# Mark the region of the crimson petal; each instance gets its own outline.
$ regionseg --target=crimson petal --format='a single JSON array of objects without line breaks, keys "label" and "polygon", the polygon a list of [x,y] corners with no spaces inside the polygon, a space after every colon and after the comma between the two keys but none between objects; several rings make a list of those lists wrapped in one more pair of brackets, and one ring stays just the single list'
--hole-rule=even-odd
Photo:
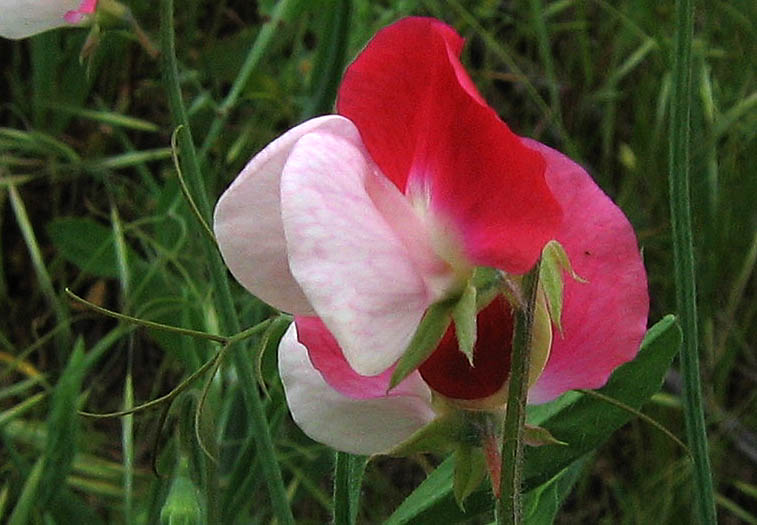
[{"label": "crimson petal", "polygon": [[413,17],[404,19],[380,31],[347,70],[338,97],[337,111],[355,123],[369,152],[384,174],[404,193],[414,199],[427,200],[432,212],[457,240],[469,262],[475,265],[497,267],[513,273],[524,273],[534,264],[544,244],[553,237],[561,218],[561,210],[544,179],[545,164],[540,154],[525,145],[481,98],[459,60],[463,39],[452,29],[435,19]]}]

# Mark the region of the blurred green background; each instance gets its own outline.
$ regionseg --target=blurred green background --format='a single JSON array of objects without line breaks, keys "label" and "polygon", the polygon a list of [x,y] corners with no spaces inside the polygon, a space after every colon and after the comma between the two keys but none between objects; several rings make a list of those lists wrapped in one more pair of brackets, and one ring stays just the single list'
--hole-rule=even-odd
[{"label": "blurred green background", "polygon": [[[127,408],[167,393],[214,354],[216,346],[206,341],[134,327],[96,314],[68,300],[66,287],[100,305],[138,317],[215,333],[220,331],[200,248],[201,232],[182,195],[171,156],[172,123],[158,59],[149,56],[127,25],[104,32],[87,60],[79,60],[87,29],[57,30],[20,42],[0,40],[0,254],[0,503],[0,519],[15,523],[155,523],[174,504],[184,512],[208,513],[202,487],[212,479],[220,489],[214,514],[227,523],[269,523],[272,515],[233,369],[224,367],[210,387],[198,431],[219,457],[219,468],[191,471],[203,463],[192,425],[203,381],[178,396],[168,412],[158,409],[127,418],[99,420],[76,416],[76,408],[101,413]],[[539,139],[581,162],[628,216],[637,231],[649,275],[652,302],[650,325],[675,309],[667,183],[673,20],[672,2],[570,0],[514,2],[485,0],[395,1],[344,0],[222,1],[183,0],[176,9],[176,36],[180,78],[204,178],[211,196],[219,195],[250,157],[283,131],[314,114],[329,112],[345,65],[380,27],[409,14],[432,15],[454,26],[468,40],[462,58],[482,94],[516,133]],[[757,258],[757,77],[757,4],[750,0],[712,1],[697,4],[694,41],[691,182],[704,398],[721,523],[757,523],[757,306],[754,269]],[[679,523],[692,512],[691,464],[673,441],[638,419],[621,429],[585,463],[574,491],[558,516],[558,523]],[[307,439],[290,420],[275,370],[275,335],[230,351],[252,352],[266,347],[259,365],[267,385],[265,407],[297,523],[325,523],[330,519],[332,451]],[[359,523],[377,523],[388,516],[439,459],[421,456],[407,459],[378,458],[367,466]],[[643,410],[682,437],[681,378],[673,366],[663,390]],[[242,325],[251,326],[272,312],[234,283],[233,290]],[[127,2],[144,31],[158,42],[158,17],[153,0]],[[199,507],[180,506],[182,494]]]}]

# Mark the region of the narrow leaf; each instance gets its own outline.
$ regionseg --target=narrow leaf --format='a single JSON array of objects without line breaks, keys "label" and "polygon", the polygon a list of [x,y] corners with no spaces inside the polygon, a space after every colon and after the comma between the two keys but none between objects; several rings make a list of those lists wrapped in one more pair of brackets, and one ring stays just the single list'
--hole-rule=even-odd
[{"label": "narrow leaf", "polygon": [[40,508],[44,508],[53,502],[58,492],[65,484],[77,447],[76,441],[79,425],[79,419],[76,413],[77,403],[85,370],[83,365],[84,357],[84,339],[78,338],[68,363],[54,391],[51,403],[51,409],[47,421],[47,439],[44,453],[45,465],[38,504]]}]

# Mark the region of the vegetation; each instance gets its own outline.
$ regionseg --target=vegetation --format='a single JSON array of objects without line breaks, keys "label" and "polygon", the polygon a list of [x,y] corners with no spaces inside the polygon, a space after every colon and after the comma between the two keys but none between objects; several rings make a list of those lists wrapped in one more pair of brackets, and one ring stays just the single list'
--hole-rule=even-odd
[{"label": "vegetation", "polygon": [[[220,289],[209,269],[208,238],[183,193],[182,178],[194,197],[207,193],[211,202],[195,201],[202,216],[251,156],[282,132],[310,116],[330,112],[343,68],[379,28],[409,13],[443,18],[468,39],[463,59],[481,93],[516,132],[556,147],[583,164],[628,216],[638,233],[650,279],[651,325],[677,312],[668,184],[669,128],[673,98],[675,11],[672,3],[592,0],[498,2],[491,0],[398,1],[338,0],[182,1],[174,15],[178,80],[189,126],[176,131],[176,96],[172,100],[164,30],[155,0],[131,0],[127,5],[164,56],[152,56],[127,24],[107,29],[85,59],[80,60],[86,29],[55,30],[23,41],[0,40],[0,254],[0,501],[0,519],[12,523],[286,523],[288,513],[270,499],[271,469],[259,425],[266,420],[285,492],[297,523],[328,523],[336,501],[353,501],[354,487],[332,500],[335,452],[306,438],[290,419],[276,368],[276,345],[288,321],[230,281],[233,316],[219,306]],[[757,293],[754,268],[757,263],[757,180],[753,165],[757,150],[756,3],[746,0],[713,0],[696,6],[691,63],[692,83],[690,183],[703,396],[719,519],[723,523],[757,523]],[[685,450],[648,421],[634,417],[593,452],[572,458],[542,493],[530,492],[525,503],[567,496],[555,519],[560,523],[679,523],[694,512],[693,465]],[[433,483],[447,465],[442,457],[420,455],[404,459],[376,458],[367,463],[357,517],[359,523],[382,523],[400,507],[418,523],[491,522],[491,501],[486,490],[474,493],[463,514],[430,483],[415,495],[432,506],[414,511],[408,495],[438,464]],[[641,410],[685,441],[681,375],[676,361],[666,375],[664,387]],[[258,327],[243,338],[210,338],[144,327],[94,311],[67,293],[67,289],[95,304],[136,318],[231,337],[241,328]],[[102,419],[76,414],[120,412],[170,393],[169,400],[132,415]],[[336,474],[363,471],[363,458],[339,457]],[[678,337],[663,332],[654,344],[672,357]],[[614,390],[626,404],[636,404],[631,392]],[[554,514],[529,516],[534,523],[549,522]],[[526,483],[546,482],[527,470]],[[196,179],[188,154],[196,147]],[[527,449],[536,462],[542,449]]]}]

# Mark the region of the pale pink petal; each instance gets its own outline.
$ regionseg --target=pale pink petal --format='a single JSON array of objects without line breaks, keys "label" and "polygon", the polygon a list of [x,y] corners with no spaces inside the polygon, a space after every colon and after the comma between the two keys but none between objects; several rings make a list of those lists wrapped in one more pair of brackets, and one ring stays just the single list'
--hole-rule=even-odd
[{"label": "pale pink petal", "polygon": [[298,342],[295,325],[292,324],[282,339],[279,349],[279,369],[288,404],[294,420],[306,434],[315,440],[339,450],[355,454],[369,455],[388,451],[409,438],[413,433],[432,421],[435,415],[431,405],[430,396],[399,395],[369,399],[356,399],[348,397],[332,389],[310,362],[306,348]]},{"label": "pale pink petal", "polygon": [[65,15],[68,11],[77,9],[80,5],[80,0],[0,0],[0,37],[15,39],[25,38],[52,29],[66,25]]},{"label": "pale pink petal", "polygon": [[388,368],[385,372],[375,376],[363,376],[354,371],[346,360],[337,342],[320,319],[316,317],[305,317],[297,316],[295,320],[297,331],[298,341],[306,347],[312,365],[318,370],[325,381],[334,389],[346,396],[357,399],[383,398],[389,396],[413,396],[425,399],[430,399],[430,391],[418,372],[411,373],[404,381],[388,392],[390,380],[395,367]]},{"label": "pale pink petal", "polygon": [[575,271],[589,283],[582,284],[566,276],[562,323],[563,335],[555,332],[550,356],[542,375],[529,392],[529,402],[534,403],[546,402],[571,389],[591,389],[603,386],[615,368],[635,357],[646,329],[649,302],[646,275],[634,232],[625,215],[602,191],[582,168],[562,154],[535,141],[523,139],[527,145],[541,152],[547,162],[546,178],[563,211],[563,223],[556,238],[565,248]]},{"label": "pale pink petal", "polygon": [[[345,119],[346,124],[337,133],[331,130],[317,130],[301,138],[292,150],[282,176],[282,213],[292,273],[316,312],[337,340],[352,368],[362,375],[377,375],[393,364],[406,348],[425,310],[436,299],[415,256],[404,242],[406,235],[396,232],[375,203],[400,202],[399,192],[394,185],[381,183],[382,176],[364,149],[357,130]],[[396,198],[387,197],[383,192],[396,192]],[[412,223],[403,226],[414,228]]]},{"label": "pale pink petal", "polygon": [[81,22],[85,17],[95,12],[98,0],[82,0],[78,9],[69,11],[65,14],[64,19],[71,24],[75,24]]},{"label": "pale pink petal", "polygon": [[218,201],[214,216],[214,229],[223,258],[235,278],[252,293],[273,306],[282,310],[299,314],[312,314],[312,309],[290,272],[287,256],[287,249],[281,217],[280,192],[281,173],[295,143],[306,134],[317,129],[331,129],[340,127],[346,119],[338,116],[325,116],[306,121],[283,135],[269,145],[252,159]]}]

